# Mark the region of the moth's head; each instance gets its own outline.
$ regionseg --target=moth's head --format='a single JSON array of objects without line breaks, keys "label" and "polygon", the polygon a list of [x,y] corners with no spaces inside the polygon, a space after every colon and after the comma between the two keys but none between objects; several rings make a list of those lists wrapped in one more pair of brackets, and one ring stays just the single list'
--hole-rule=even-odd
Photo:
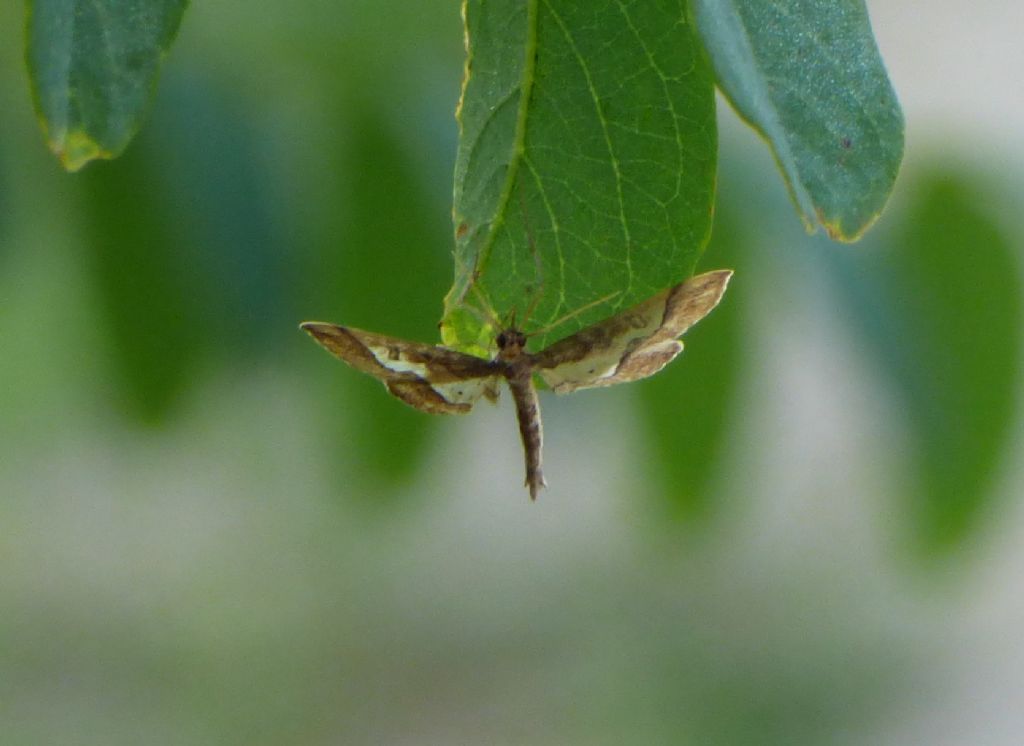
[{"label": "moth's head", "polygon": [[520,354],[524,349],[527,341],[527,337],[523,332],[511,327],[497,334],[496,341],[500,355],[505,358],[515,357]]}]

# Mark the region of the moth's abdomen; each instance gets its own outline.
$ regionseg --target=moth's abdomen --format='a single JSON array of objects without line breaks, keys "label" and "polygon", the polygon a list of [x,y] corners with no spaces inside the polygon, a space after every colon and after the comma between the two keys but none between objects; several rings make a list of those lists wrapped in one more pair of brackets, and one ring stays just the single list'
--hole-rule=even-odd
[{"label": "moth's abdomen", "polygon": [[526,477],[525,483],[529,490],[531,498],[535,500],[540,488],[546,485],[542,470],[542,453],[543,435],[539,401],[532,377],[532,365],[512,365],[506,375],[513,398],[515,402],[519,427],[525,455]]}]

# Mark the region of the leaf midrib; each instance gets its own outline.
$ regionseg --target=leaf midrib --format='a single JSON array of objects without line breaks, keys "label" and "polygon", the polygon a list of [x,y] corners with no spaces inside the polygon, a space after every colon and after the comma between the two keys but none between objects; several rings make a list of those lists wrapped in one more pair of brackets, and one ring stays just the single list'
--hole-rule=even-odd
[{"label": "leaf midrib", "polygon": [[481,273],[486,265],[500,229],[503,224],[524,151],[524,146],[529,105],[535,78],[535,68],[537,41],[537,30],[538,0],[528,0],[527,9],[525,54],[519,91],[520,95],[516,120],[516,129],[513,140],[513,147],[508,169],[493,219],[490,224],[486,240],[481,247],[476,260],[476,271]]}]

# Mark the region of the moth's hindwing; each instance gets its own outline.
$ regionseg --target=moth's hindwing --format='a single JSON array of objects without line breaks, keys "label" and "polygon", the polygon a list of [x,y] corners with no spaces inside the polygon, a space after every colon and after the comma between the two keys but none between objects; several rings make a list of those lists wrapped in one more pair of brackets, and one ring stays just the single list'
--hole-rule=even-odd
[{"label": "moth's hindwing", "polygon": [[712,310],[721,299],[732,273],[728,270],[719,270],[696,276],[610,318],[577,332],[532,356],[536,372],[557,393],[566,393],[582,388],[605,386],[642,379],[657,372],[683,350],[683,344],[677,338]]},{"label": "moth's hindwing", "polygon": [[392,394],[404,402],[425,412],[436,414],[466,413],[481,395],[493,400],[497,397],[497,374],[490,361],[442,348],[321,322],[305,322],[300,326],[325,348],[350,365],[381,380]]}]

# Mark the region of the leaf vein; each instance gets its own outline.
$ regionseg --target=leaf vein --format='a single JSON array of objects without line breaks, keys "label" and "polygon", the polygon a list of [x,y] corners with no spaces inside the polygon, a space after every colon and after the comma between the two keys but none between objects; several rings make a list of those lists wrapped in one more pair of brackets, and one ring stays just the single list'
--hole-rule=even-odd
[{"label": "leaf vein", "polygon": [[616,194],[619,207],[618,219],[621,225],[625,243],[624,254],[627,271],[627,286],[621,294],[620,298],[629,297],[634,277],[632,262],[632,249],[630,232],[625,213],[625,207],[619,161],[610,135],[607,118],[605,114],[588,65],[586,60],[579,50],[575,40],[563,20],[552,6],[550,0],[542,0],[565,39],[577,61],[586,81],[609,156],[609,161],[615,178]]}]

